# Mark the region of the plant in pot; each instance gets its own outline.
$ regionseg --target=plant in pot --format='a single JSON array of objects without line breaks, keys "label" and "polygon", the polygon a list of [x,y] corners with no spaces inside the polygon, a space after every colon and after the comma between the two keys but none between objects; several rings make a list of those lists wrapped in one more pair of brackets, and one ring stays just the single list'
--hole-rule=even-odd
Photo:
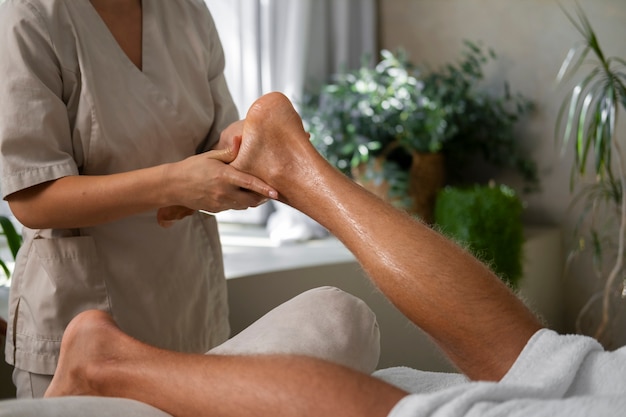
[{"label": "plant in pot", "polygon": [[467,41],[463,57],[459,62],[446,65],[436,71],[427,71],[414,66],[402,51],[395,53],[385,50],[381,51],[381,59],[374,68],[364,65],[359,69],[336,75],[333,82],[323,85],[320,90],[307,96],[302,107],[302,116],[313,143],[327,159],[345,173],[384,198],[416,214],[428,223],[432,222],[432,213],[437,193],[447,180],[451,182],[461,178],[450,167],[460,169],[479,153],[487,163],[500,167],[506,165],[520,169],[529,182],[536,181],[534,164],[523,158],[513,133],[513,126],[520,116],[530,108],[528,101],[519,96],[511,96],[507,90],[500,96],[478,90],[483,76],[482,66],[495,55],[486,53],[477,45]]},{"label": "plant in pot", "polygon": [[383,49],[380,62],[373,68],[365,65],[356,70],[336,75],[333,83],[324,85],[319,92],[308,96],[302,111],[303,119],[315,146],[332,164],[380,196],[388,199],[398,206],[416,211],[421,216],[429,220],[431,214],[413,206],[409,193],[409,174],[414,159],[430,159],[433,175],[429,182],[435,184],[434,191],[426,192],[433,197],[443,183],[443,166],[440,151],[451,132],[446,123],[446,110],[422,93],[424,86],[417,69],[413,67],[402,52],[395,54]]},{"label": "plant in pot", "polygon": [[475,185],[468,187],[445,187],[439,194],[437,198],[434,217],[437,228],[445,235],[456,241],[492,268],[494,272],[506,283],[513,288],[517,288],[522,274],[523,247],[524,237],[522,220],[523,204],[513,189],[504,185],[496,186],[494,182],[486,185]]},{"label": "plant in pot", "polygon": [[[583,43],[571,49],[564,61],[558,76],[560,81],[577,79],[562,103],[556,126],[556,136],[564,148],[573,148],[575,158],[572,166],[571,189],[576,195],[573,205],[579,207],[580,215],[574,231],[574,245],[569,259],[583,253],[591,253],[595,271],[602,288],[590,298],[579,314],[577,325],[579,332],[587,332],[582,327],[583,319],[588,318],[595,306],[600,305],[600,318],[593,326],[593,336],[610,346],[611,307],[626,296],[624,277],[626,273],[625,253],[626,247],[626,169],[623,151],[619,142],[616,127],[619,110],[626,108],[626,60],[615,57],[607,57],[601,47],[592,26],[582,9],[578,6],[576,18],[563,9],[564,13],[583,37]],[[586,65],[588,69],[581,69]]]}]

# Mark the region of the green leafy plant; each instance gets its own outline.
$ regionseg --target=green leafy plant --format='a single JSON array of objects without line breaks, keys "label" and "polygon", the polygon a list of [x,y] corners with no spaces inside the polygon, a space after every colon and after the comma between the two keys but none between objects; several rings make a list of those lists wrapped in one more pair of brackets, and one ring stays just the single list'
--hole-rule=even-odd
[{"label": "green leafy plant", "polygon": [[[619,108],[626,108],[626,60],[619,58],[606,56],[590,23],[583,10],[578,5],[575,17],[563,8],[563,12],[582,36],[582,42],[571,48],[558,74],[559,81],[578,79],[563,101],[557,120],[555,136],[564,148],[573,148],[575,157],[572,165],[571,190],[577,194],[573,204],[580,207],[580,216],[574,232],[575,247],[571,253],[572,257],[588,250],[592,253],[596,273],[602,283],[602,290],[592,296],[580,312],[577,325],[579,331],[584,331],[581,327],[582,320],[597,302],[601,302],[601,317],[593,336],[602,341],[610,324],[612,304],[624,294],[626,267],[624,260],[625,251],[626,225],[625,174],[624,157],[616,130]],[[594,171],[587,172],[591,165]]]},{"label": "green leafy plant", "polygon": [[527,190],[535,190],[539,184],[535,162],[527,156],[520,146],[520,139],[515,133],[515,127],[522,117],[530,112],[533,106],[529,99],[518,93],[512,93],[508,82],[504,82],[502,92],[490,91],[480,88],[485,79],[484,66],[498,58],[492,49],[485,50],[476,43],[465,41],[465,48],[462,52],[462,58],[459,62],[447,64],[435,71],[428,72],[424,79],[424,94],[430,97],[436,97],[436,101],[446,108],[446,119],[451,135],[443,148],[447,163],[450,182],[461,183],[469,160],[477,156],[490,165],[497,168],[511,168],[517,171],[525,182]]},{"label": "green leafy plant", "polygon": [[[336,75],[331,83],[323,85],[319,91],[307,95],[302,107],[302,116],[316,148],[333,164],[348,175],[352,175],[354,168],[375,158],[383,158],[388,172],[378,175],[388,175],[393,172],[408,172],[413,152],[426,153],[443,153],[448,160],[450,182],[461,179],[460,171],[479,155],[486,163],[496,167],[514,167],[533,187],[537,185],[536,165],[523,155],[513,131],[514,125],[531,107],[530,102],[520,95],[512,95],[506,85],[503,94],[490,93],[479,89],[484,76],[483,66],[496,56],[492,51],[484,51],[482,46],[466,41],[461,60],[448,64],[437,70],[429,70],[413,65],[402,50],[395,53],[385,50],[381,51],[381,59],[374,68],[364,65],[359,69]],[[397,194],[405,193],[408,187],[406,178],[396,178],[392,190]]]},{"label": "green leafy plant", "polygon": [[[18,251],[22,243],[22,239],[21,235],[17,232],[13,224],[9,218],[5,216],[0,216],[0,223],[1,233],[5,238],[10,251],[12,255],[13,259],[15,259]],[[0,266],[4,272],[7,278],[10,278],[11,272],[4,260],[0,259]]]},{"label": "green leafy plant", "polygon": [[435,208],[435,223],[442,232],[466,247],[477,257],[489,265],[498,276],[512,287],[516,288],[522,275],[523,235],[522,216],[523,206],[519,198],[511,188],[503,185],[475,185],[471,187],[446,187],[439,193]]},{"label": "green leafy plant", "polygon": [[352,168],[368,161],[370,157],[389,152],[391,147],[409,148],[422,152],[439,152],[450,134],[446,125],[445,110],[422,93],[424,86],[417,71],[401,51],[395,54],[384,49],[381,53],[382,59],[373,69],[365,65],[357,70],[336,75],[333,83],[324,85],[319,92],[308,96],[303,107],[303,117],[315,145],[330,162],[350,176]]}]

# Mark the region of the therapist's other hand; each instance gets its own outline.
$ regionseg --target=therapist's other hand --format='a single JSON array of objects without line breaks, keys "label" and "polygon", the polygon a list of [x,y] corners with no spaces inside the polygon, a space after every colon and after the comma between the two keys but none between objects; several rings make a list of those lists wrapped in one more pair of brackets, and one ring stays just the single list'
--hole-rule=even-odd
[{"label": "therapist's other hand", "polygon": [[160,226],[164,228],[167,228],[173,225],[175,222],[193,214],[197,210],[190,209],[184,206],[170,206],[161,208],[157,212],[157,221]]},{"label": "therapist's other hand", "polygon": [[241,144],[241,136],[233,137],[231,145],[227,149],[214,150],[190,157],[182,161],[170,165],[165,176],[174,178],[177,185],[175,192],[175,199],[180,203],[159,209],[157,213],[157,221],[163,227],[169,227],[176,221],[188,216],[199,210],[215,213],[229,209],[244,209],[257,206],[271,199],[277,198],[277,193],[274,189],[258,178],[240,171],[228,164],[236,158]]}]

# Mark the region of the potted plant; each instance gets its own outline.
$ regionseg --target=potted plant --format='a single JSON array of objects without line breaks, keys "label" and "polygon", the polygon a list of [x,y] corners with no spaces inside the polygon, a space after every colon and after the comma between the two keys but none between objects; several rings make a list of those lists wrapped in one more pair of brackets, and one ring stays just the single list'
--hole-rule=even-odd
[{"label": "potted plant", "polygon": [[[595,271],[601,282],[601,290],[592,296],[581,310],[577,322],[578,331],[583,332],[582,319],[588,316],[596,305],[600,304],[601,314],[593,332],[596,338],[608,344],[608,339],[612,305],[626,295],[624,279],[626,272],[625,254],[626,224],[626,167],[623,153],[616,129],[617,119],[620,108],[626,108],[626,61],[621,58],[606,56],[588,19],[582,9],[578,6],[576,18],[563,9],[564,13],[583,37],[583,43],[571,49],[564,61],[558,76],[559,81],[577,79],[562,103],[556,126],[556,136],[564,148],[573,148],[575,158],[572,166],[571,189],[576,195],[574,203],[580,207],[580,216],[574,231],[574,245],[570,258],[584,252],[591,252]],[[591,164],[593,172],[586,172]]]},{"label": "potted plant", "polygon": [[448,186],[441,190],[437,198],[434,217],[437,228],[443,233],[459,243],[492,268],[499,277],[515,290],[522,275],[523,246],[524,240],[522,218],[523,204],[513,189],[504,185],[497,186],[492,183],[487,185],[476,185],[469,187],[456,187]]},{"label": "potted plant", "polygon": [[327,159],[341,170],[397,205],[415,213],[428,222],[432,222],[432,211],[437,193],[446,181],[453,182],[460,178],[450,167],[460,168],[480,154],[486,162],[501,167],[506,165],[518,168],[529,182],[537,182],[534,164],[521,156],[513,130],[514,123],[530,108],[529,101],[518,95],[513,97],[506,88],[503,95],[491,94],[478,89],[483,76],[482,66],[495,56],[492,52],[488,54],[478,45],[467,41],[462,59],[431,72],[413,65],[402,51],[395,53],[385,50],[381,51],[381,59],[374,68],[364,65],[359,69],[336,75],[333,81],[307,97],[302,107],[302,116],[314,144]]},{"label": "potted plant", "polygon": [[[412,66],[403,52],[393,53],[383,49],[380,62],[373,68],[365,65],[356,70],[336,75],[333,82],[322,86],[320,91],[308,96],[303,107],[303,118],[315,146],[329,161],[349,176],[353,177],[382,197],[387,197],[399,206],[408,207],[412,204],[408,196],[410,167],[415,153],[438,156],[449,134],[445,121],[445,109],[422,93],[424,85],[416,68]],[[431,180],[440,184],[443,179],[443,166],[439,157],[430,158],[440,178]]]}]

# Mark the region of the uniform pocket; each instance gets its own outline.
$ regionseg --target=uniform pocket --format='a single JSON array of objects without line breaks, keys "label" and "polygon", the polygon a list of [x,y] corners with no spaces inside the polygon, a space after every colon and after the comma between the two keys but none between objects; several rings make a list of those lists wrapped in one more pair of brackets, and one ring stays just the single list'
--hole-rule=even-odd
[{"label": "uniform pocket", "polygon": [[95,243],[91,236],[78,236],[49,239],[34,239],[20,283],[20,306],[17,316],[17,333],[36,340],[56,341],[60,339],[66,326],[72,318],[82,311],[92,309],[110,310],[105,282],[101,270]]}]

